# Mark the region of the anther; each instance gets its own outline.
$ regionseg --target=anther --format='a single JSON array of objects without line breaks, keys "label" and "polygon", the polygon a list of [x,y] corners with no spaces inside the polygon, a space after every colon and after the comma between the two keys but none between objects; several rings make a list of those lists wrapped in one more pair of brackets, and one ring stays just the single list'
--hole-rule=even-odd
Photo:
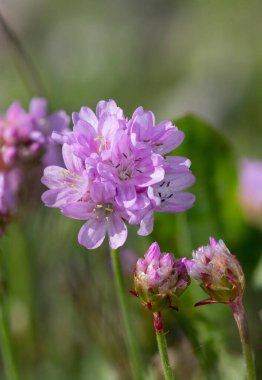
[{"label": "anther", "polygon": [[104,138],[105,137],[101,135],[96,137],[95,136],[94,141],[98,141]]}]

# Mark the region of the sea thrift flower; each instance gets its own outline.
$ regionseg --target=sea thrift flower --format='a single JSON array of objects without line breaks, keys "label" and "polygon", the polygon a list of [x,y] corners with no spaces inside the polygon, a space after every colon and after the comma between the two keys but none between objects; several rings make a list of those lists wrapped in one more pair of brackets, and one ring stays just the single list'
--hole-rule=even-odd
[{"label": "sea thrift flower", "polygon": [[54,143],[51,139],[51,135],[53,131],[62,132],[66,131],[68,127],[69,121],[68,117],[64,111],[59,111],[50,115],[47,114],[47,103],[45,99],[41,98],[33,98],[30,103],[28,113],[24,110],[19,102],[14,102],[8,109],[5,115],[0,116],[0,170],[8,169],[26,162],[32,162],[43,157],[47,163],[55,163],[47,159],[44,155],[51,155]]},{"label": "sea thrift flower", "polygon": [[[113,100],[98,102],[95,113],[87,107],[82,107],[79,113],[74,112],[72,116],[74,126],[72,132],[64,131],[53,133],[53,139],[63,145],[63,156],[66,168],[46,169],[44,173],[43,182],[49,188],[42,198],[47,207],[59,207],[64,214],[73,218],[87,220],[79,235],[79,243],[90,249],[98,248],[108,233],[110,246],[115,249],[124,244],[127,236],[127,223],[139,225],[138,234],[147,235],[152,232],[154,220],[154,212],[181,212],[192,207],[195,198],[193,194],[181,191],[193,184],[195,179],[190,170],[190,161],[183,157],[165,157],[164,155],[177,147],[183,141],[184,135],[168,120],[155,125],[153,112],[144,111],[141,106],[135,111],[130,121],[125,117],[123,112]],[[61,175],[66,169],[70,172],[70,178],[81,177],[81,183],[64,180]],[[72,169],[73,162],[77,162],[77,170]],[[75,199],[68,199],[69,194],[76,195]],[[70,158],[64,151],[70,151]]]},{"label": "sea thrift flower", "polygon": [[135,294],[140,298],[144,306],[153,312],[159,312],[167,308],[178,309],[178,297],[183,293],[190,283],[190,279],[184,263],[184,259],[175,260],[174,256],[170,253],[161,253],[158,245],[155,241],[149,248],[143,259],[141,258],[138,260],[135,268],[134,275]]},{"label": "sea thrift flower", "polygon": [[205,301],[199,302],[197,305],[216,302],[231,303],[238,299],[241,299],[244,291],[245,283],[245,277],[241,265],[235,256],[230,253],[222,240],[217,241],[211,237],[210,240],[210,244],[199,248],[193,252],[193,260],[186,260],[185,262],[189,275],[199,283],[201,287],[210,297],[210,299]]},{"label": "sea thrift flower", "polygon": [[247,320],[244,307],[242,302],[242,298],[245,286],[245,277],[241,266],[236,257],[230,253],[222,240],[217,241],[211,237],[209,245],[199,248],[193,252],[193,260],[185,260],[185,264],[190,275],[193,278],[198,282],[203,290],[209,295],[209,299],[198,302],[195,306],[198,306],[215,303],[224,303],[228,305],[232,311],[235,320],[238,328],[241,343],[246,367],[246,378],[251,380],[256,379],[254,361],[249,336]]},{"label": "sea thrift flower", "polygon": [[55,164],[61,162],[60,158],[61,154],[51,138],[52,131],[58,131],[65,133],[68,129],[69,118],[64,111],[59,111],[49,115],[47,113],[47,103],[45,99],[39,98],[33,98],[30,103],[28,112],[24,110],[19,102],[14,102],[8,109],[5,115],[0,115],[0,228],[2,232],[5,226],[16,212],[19,206],[19,199],[22,187],[30,179],[30,169],[37,166],[41,163]]}]

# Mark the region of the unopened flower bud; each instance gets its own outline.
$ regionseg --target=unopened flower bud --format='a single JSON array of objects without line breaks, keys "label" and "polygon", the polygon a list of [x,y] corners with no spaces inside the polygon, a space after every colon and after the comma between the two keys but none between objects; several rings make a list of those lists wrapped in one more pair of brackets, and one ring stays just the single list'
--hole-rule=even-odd
[{"label": "unopened flower bud", "polygon": [[167,308],[178,309],[178,298],[184,291],[190,283],[190,279],[185,266],[183,259],[175,260],[174,256],[170,253],[161,254],[160,249],[157,243],[153,243],[149,248],[143,259],[140,258],[137,262],[135,269],[134,276],[135,292],[145,306],[153,312],[159,312]]},{"label": "unopened flower bud", "polygon": [[201,287],[210,297],[210,299],[205,301],[199,302],[197,305],[216,302],[231,303],[242,297],[245,285],[245,277],[241,266],[236,257],[232,255],[222,240],[217,241],[213,238],[210,238],[210,244],[199,248],[193,252],[193,260],[186,260],[185,262],[189,275],[199,283]]}]

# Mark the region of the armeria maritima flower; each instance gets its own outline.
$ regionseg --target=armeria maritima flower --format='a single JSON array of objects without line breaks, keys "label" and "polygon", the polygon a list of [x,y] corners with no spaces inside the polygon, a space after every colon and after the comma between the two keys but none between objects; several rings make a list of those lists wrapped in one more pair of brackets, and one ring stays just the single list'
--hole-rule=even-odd
[{"label": "armeria maritima flower", "polygon": [[123,112],[113,100],[98,102],[95,114],[89,107],[82,107],[79,113],[73,113],[72,117],[74,126],[72,132],[63,131],[53,133],[54,140],[63,144],[63,155],[66,168],[46,168],[42,181],[49,188],[42,198],[47,207],[59,207],[64,214],[72,218],[88,220],[79,232],[79,243],[90,249],[98,248],[108,233],[110,246],[115,249],[123,245],[127,236],[127,230],[126,223],[139,225],[138,235],[146,235],[152,232],[154,219],[154,212],[180,212],[192,207],[195,198],[193,194],[181,191],[192,185],[195,179],[190,170],[190,161],[183,157],[164,157],[183,142],[184,135],[169,121],[164,121],[156,125],[153,113],[144,111],[142,107],[137,108],[130,120],[125,117]]},{"label": "armeria maritima flower", "polygon": [[244,291],[245,283],[245,277],[241,266],[235,255],[232,255],[222,240],[217,241],[211,237],[209,245],[201,247],[194,251],[192,260],[186,260],[185,262],[189,275],[198,282],[203,290],[209,295],[210,299],[198,303],[197,305],[200,305],[208,303],[221,302],[230,304],[236,300],[241,299]]},{"label": "armeria maritima flower", "polygon": [[51,135],[53,131],[61,132],[65,133],[68,129],[69,119],[64,111],[59,111],[49,115],[47,112],[47,103],[45,99],[41,98],[33,98],[30,103],[28,112],[24,110],[19,102],[14,102],[8,109],[4,115],[0,115],[0,228],[2,230],[13,214],[17,211],[20,192],[22,186],[29,176],[31,168],[38,166],[40,163],[45,164],[53,164],[61,162],[61,154],[58,148],[51,139]]},{"label": "armeria maritima flower", "polygon": [[189,285],[190,279],[183,259],[176,260],[171,253],[161,253],[158,245],[155,241],[149,248],[143,259],[140,258],[137,262],[134,273],[134,279],[135,293],[141,300],[144,306],[153,312],[161,312],[163,309],[170,308],[178,309],[178,298],[186,289]]}]

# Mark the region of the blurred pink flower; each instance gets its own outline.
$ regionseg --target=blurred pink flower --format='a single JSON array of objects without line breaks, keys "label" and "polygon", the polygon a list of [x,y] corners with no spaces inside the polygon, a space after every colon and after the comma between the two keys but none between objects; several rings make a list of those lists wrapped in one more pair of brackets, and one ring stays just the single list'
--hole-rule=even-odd
[{"label": "blurred pink flower", "polygon": [[30,103],[28,112],[24,110],[19,102],[13,102],[4,115],[0,115],[0,229],[3,232],[5,226],[17,211],[19,207],[20,194],[23,187],[33,180],[35,180],[35,173],[30,175],[32,170],[41,164],[60,164],[61,149],[54,142],[51,138],[52,131],[63,132],[68,131],[69,118],[64,111],[58,111],[48,116],[47,109],[47,101],[42,98],[33,98]]},{"label": "blurred pink flower", "polygon": [[240,171],[239,190],[239,197],[241,206],[244,212],[248,219],[252,221],[262,221],[262,161],[258,160],[246,160],[241,161]]}]

